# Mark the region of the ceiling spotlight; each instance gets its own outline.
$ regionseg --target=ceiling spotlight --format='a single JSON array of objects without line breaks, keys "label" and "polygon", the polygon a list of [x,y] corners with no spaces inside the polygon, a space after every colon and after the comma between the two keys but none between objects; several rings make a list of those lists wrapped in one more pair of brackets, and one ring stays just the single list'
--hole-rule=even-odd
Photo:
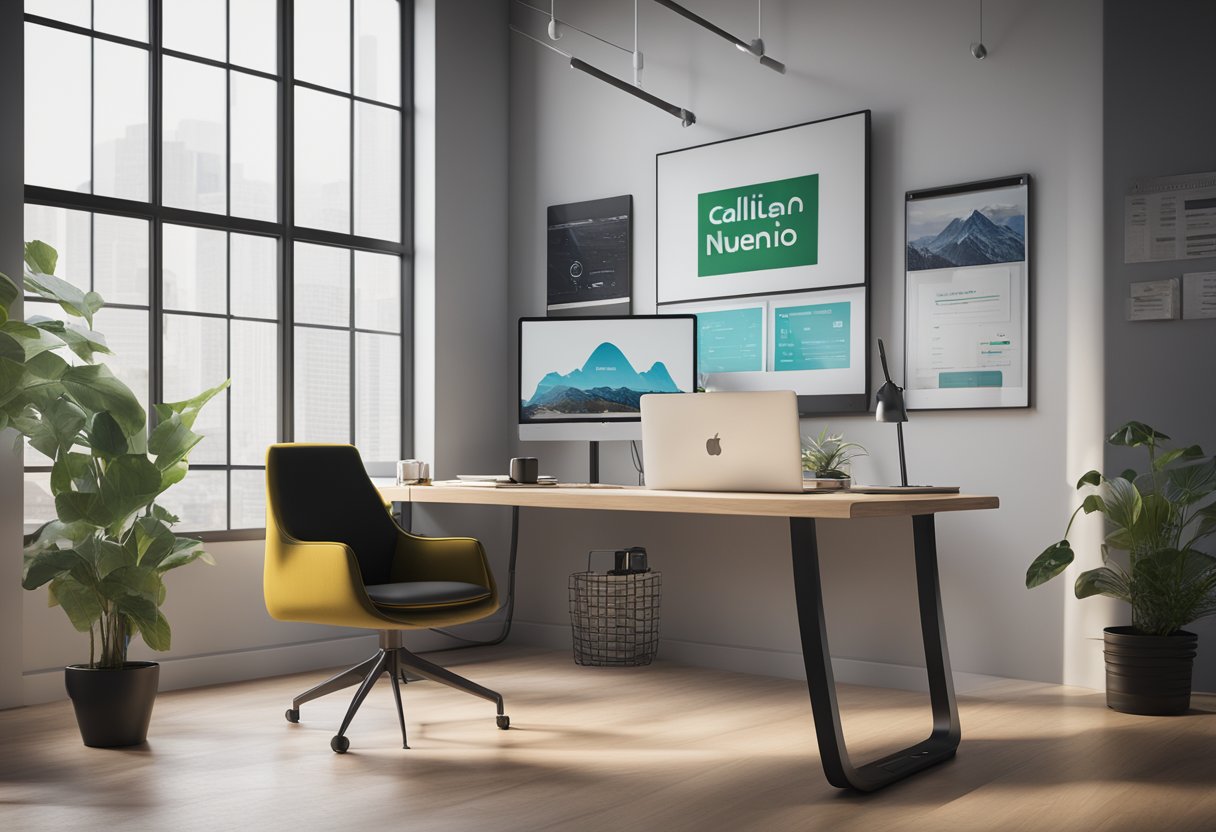
[{"label": "ceiling spotlight", "polygon": [[758,58],[763,56],[765,48],[763,40],[758,37],[749,42],[746,46],[736,43],[736,47],[741,51],[749,53]]},{"label": "ceiling spotlight", "polygon": [[749,42],[746,48],[742,45],[736,44],[736,46],[739,50],[750,54],[758,59],[760,64],[780,73],[784,74],[786,70],[784,64],[769,57],[765,53],[765,46],[764,41],[758,37]]},{"label": "ceiling spotlight", "polygon": [[[758,58],[761,65],[780,73],[785,74],[786,68],[784,64],[766,55],[764,43],[760,36],[748,42],[728,32],[673,0],[654,0],[658,4],[691,21],[733,44],[741,51]],[[761,0],[758,0],[758,17]]]},{"label": "ceiling spotlight", "polygon": [[970,50],[973,57],[978,60],[983,60],[988,56],[988,51],[983,42],[982,30],[983,12],[983,0],[979,0],[979,39],[971,44]]}]

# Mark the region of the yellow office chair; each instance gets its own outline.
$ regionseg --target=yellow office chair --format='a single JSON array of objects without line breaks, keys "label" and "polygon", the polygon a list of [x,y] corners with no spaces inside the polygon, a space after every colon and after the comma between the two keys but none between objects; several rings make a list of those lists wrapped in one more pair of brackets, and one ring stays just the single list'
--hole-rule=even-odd
[{"label": "yellow office chair", "polygon": [[345,734],[354,715],[381,674],[387,673],[392,681],[404,748],[409,748],[398,682],[406,670],[497,703],[497,727],[508,729],[502,696],[414,655],[401,645],[401,630],[455,625],[484,618],[498,609],[496,586],[480,542],[471,538],[426,538],[407,533],[394,522],[366,473],[357,450],[351,445],[275,444],[267,454],[267,513],[264,588],[266,606],[272,618],[380,630],[380,649],[374,656],[297,696],[286,713],[288,722],[299,722],[299,708],[303,703],[356,684],[360,684],[330,748],[344,754],[350,746]]}]

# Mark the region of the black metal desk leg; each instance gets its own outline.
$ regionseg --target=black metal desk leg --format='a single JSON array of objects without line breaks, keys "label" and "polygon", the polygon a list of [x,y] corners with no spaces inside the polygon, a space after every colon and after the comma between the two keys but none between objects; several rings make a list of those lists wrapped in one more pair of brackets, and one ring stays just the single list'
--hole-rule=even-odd
[{"label": "black metal desk leg", "polygon": [[961,734],[946,644],[939,589],[933,515],[913,516],[915,556],[922,633],[924,641],[934,727],[928,739],[857,768],[850,761],[843,735],[825,622],[815,526],[812,518],[790,518],[793,571],[800,632],[817,740],[826,777],[833,786],[871,792],[954,756]]},{"label": "black metal desk leg", "polygon": [[930,740],[939,740],[943,748],[948,747],[949,753],[940,759],[952,758],[961,738],[961,729],[949,657],[939,583],[934,514],[912,516],[920,617],[933,719],[933,730]]}]

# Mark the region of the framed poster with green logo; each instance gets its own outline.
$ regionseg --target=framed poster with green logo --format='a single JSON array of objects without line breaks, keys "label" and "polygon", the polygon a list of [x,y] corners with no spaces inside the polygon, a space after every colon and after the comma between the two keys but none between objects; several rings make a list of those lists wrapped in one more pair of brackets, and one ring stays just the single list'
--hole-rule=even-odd
[{"label": "framed poster with green logo", "polygon": [[803,414],[868,410],[869,156],[870,111],[846,115],[658,154],[656,224],[656,305],[664,312],[692,312],[698,315],[701,372],[706,389],[743,390],[794,389]]}]

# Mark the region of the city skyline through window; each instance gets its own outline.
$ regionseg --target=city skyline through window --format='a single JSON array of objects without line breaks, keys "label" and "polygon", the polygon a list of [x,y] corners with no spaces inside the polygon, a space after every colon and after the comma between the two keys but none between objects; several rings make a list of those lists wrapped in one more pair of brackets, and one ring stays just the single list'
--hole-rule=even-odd
[{"label": "city skyline through window", "polygon": [[[167,0],[119,3],[100,0],[25,0],[26,239],[42,239],[60,250],[58,276],[101,293],[108,304],[96,321],[116,354],[107,361],[145,404],[186,398],[229,377],[232,386],[205,408],[195,428],[206,437],[191,456],[191,474],[161,498],[183,521],[181,529],[234,537],[264,526],[264,454],[274,441],[330,441],[358,443],[368,463],[389,463],[407,453],[407,321],[403,312],[409,294],[406,144],[407,119],[402,35],[410,7],[395,0]],[[26,448],[26,524],[31,527],[53,517],[48,458]],[[61,314],[41,300],[27,297],[27,314]]]}]

